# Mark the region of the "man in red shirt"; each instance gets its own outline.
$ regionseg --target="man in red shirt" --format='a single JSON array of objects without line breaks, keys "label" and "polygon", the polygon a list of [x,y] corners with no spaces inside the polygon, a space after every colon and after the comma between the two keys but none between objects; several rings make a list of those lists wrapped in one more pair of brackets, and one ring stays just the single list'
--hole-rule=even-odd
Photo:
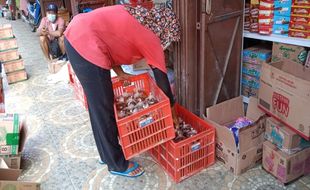
[{"label": "man in red shirt", "polygon": [[[163,48],[174,41],[178,41],[180,37],[179,24],[174,13],[169,9],[158,9],[154,8],[150,10],[140,7],[126,7],[119,5],[100,8],[88,13],[78,15],[74,17],[65,32],[65,45],[69,60],[83,88],[87,98],[88,105],[91,124],[96,144],[101,160],[106,163],[111,174],[129,177],[136,177],[142,175],[144,171],[137,162],[130,162],[126,160],[118,141],[118,135],[113,106],[114,96],[111,79],[110,70],[113,69],[120,79],[124,79],[129,78],[128,74],[124,73],[121,67],[122,64],[132,64],[139,60],[145,58],[148,64],[152,67],[157,84],[168,97],[172,108],[174,107],[174,100],[166,72],[166,66],[164,56]],[[178,123],[175,112],[173,110],[174,123]]]},{"label": "man in red shirt", "polygon": [[47,8],[47,16],[43,18],[42,19],[39,27],[37,31],[40,36],[40,45],[46,59],[49,60],[56,58],[64,54],[65,53],[64,42],[64,37],[63,33],[65,29],[65,23],[63,19],[63,18],[57,16],[58,10],[58,9],[57,5],[53,4],[49,4]]}]

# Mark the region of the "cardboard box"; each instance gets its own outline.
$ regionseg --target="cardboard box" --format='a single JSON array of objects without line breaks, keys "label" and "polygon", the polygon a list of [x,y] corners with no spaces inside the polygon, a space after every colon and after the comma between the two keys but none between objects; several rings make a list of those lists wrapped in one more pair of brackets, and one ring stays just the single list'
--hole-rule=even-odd
[{"label": "cardboard box", "polygon": [[49,63],[48,64],[48,68],[50,73],[54,74],[58,72],[62,67],[63,66],[66,64],[66,61],[59,60],[55,60]]},{"label": "cardboard box", "polygon": [[147,63],[145,59],[142,60],[134,64],[133,65],[133,70],[146,70],[151,69],[149,65]]},{"label": "cardboard box", "polygon": [[0,51],[10,50],[12,49],[16,49],[18,48],[17,43],[17,42],[16,38],[12,38],[10,39],[0,40]]},{"label": "cardboard box", "polygon": [[14,37],[12,28],[11,24],[5,24],[1,26],[0,27],[0,39],[14,38],[12,37]]},{"label": "cardboard box", "polygon": [[307,52],[305,48],[304,47],[286,44],[275,42],[273,43],[272,56],[272,60],[273,62],[283,60],[290,60],[296,63],[303,64],[305,61],[307,54]]},{"label": "cardboard box", "polygon": [[255,46],[253,47],[248,48],[244,50],[243,51],[243,62],[245,62],[255,64],[260,64],[268,62],[270,62],[272,53],[271,50],[268,49],[264,47],[259,46]]},{"label": "cardboard box", "polygon": [[13,169],[8,167],[4,160],[0,158],[0,190],[6,190],[10,189],[19,190],[40,190],[40,184],[36,183],[28,182],[17,181],[17,180],[21,173],[21,170],[19,169]]},{"label": "cardboard box", "polygon": [[21,70],[25,69],[24,64],[24,63],[23,59],[19,59],[17,60],[6,62],[3,64],[4,69],[6,73],[8,73]]},{"label": "cardboard box", "polygon": [[289,61],[281,61],[268,64],[263,64],[262,69],[261,79],[259,93],[258,95],[259,99],[259,107],[288,126],[293,130],[304,138],[310,141],[310,119],[309,115],[310,111],[310,69],[305,69],[302,65],[294,64]]},{"label": "cardboard box", "polygon": [[257,99],[254,98],[250,98],[246,115],[246,117],[255,122],[251,125],[243,128],[239,130],[239,146],[237,146],[235,140],[233,132],[226,126],[230,124],[240,117],[245,116],[242,96],[226,101],[211,107],[207,108],[207,120],[211,122],[216,129],[216,154],[218,159],[224,163],[225,167],[231,171],[236,175],[242,174],[249,169],[253,167],[258,163],[260,163],[262,156],[262,144],[264,140],[265,122],[265,118],[264,113],[257,108]]},{"label": "cardboard box", "polygon": [[10,84],[22,81],[27,80],[27,74],[25,70],[25,69],[21,70],[8,73],[7,74],[7,80],[9,84]]},{"label": "cardboard box", "polygon": [[9,189],[20,190],[40,190],[40,184],[38,183],[29,182],[15,181],[1,181],[0,179],[0,190],[7,190],[9,187]]},{"label": "cardboard box", "polygon": [[308,173],[310,164],[310,148],[305,149],[296,153],[297,154],[289,155],[287,154],[278,149],[277,148],[277,147],[267,140],[263,145],[263,167],[266,171],[270,173],[283,183],[288,183]]},{"label": "cardboard box", "polygon": [[17,49],[12,49],[14,50],[11,50],[0,52],[0,60],[1,62],[5,62],[19,59],[20,55]]},{"label": "cardboard box", "polygon": [[270,117],[266,119],[266,127],[265,138],[274,144],[282,151],[288,154],[293,154],[302,149],[302,147],[300,146],[302,138],[297,134],[290,129],[274,119],[275,118]]},{"label": "cardboard box", "polygon": [[20,125],[19,115],[17,114],[0,114],[0,155],[14,155],[18,154],[19,137]]},{"label": "cardboard box", "polygon": [[21,167],[21,154],[17,155],[1,156],[0,158],[2,158],[3,159],[9,168],[14,169],[20,169]]}]

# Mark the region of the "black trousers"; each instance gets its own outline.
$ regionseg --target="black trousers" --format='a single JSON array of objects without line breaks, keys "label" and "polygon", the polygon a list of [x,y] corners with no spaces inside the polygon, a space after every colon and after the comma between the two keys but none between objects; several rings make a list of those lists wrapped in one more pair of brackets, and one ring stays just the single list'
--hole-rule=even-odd
[{"label": "black trousers", "polygon": [[[120,145],[118,141],[118,134],[114,112],[113,104],[114,100],[114,96],[111,79],[110,71],[97,66],[91,63],[85,59],[73,48],[69,42],[65,39],[65,46],[68,57],[73,69],[81,84],[87,97],[89,113],[93,133],[98,151],[102,160],[107,164],[110,171],[125,171],[128,167],[129,162],[125,159]],[[174,104],[174,98],[172,94],[167,75],[158,69],[153,69],[154,74],[157,84],[169,98],[172,105]]]}]

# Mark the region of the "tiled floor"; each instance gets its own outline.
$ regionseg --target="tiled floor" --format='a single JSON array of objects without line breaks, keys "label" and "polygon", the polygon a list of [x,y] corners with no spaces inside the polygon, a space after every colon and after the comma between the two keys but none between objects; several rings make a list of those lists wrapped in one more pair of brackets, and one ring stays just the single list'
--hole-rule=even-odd
[{"label": "tiled floor", "polygon": [[[24,171],[21,180],[28,180],[40,182],[43,190],[74,190],[83,189],[88,190],[111,189],[115,190],[122,189],[134,190],[163,189],[182,189],[186,190],[193,189],[216,190],[237,189],[252,190],[276,190],[280,189],[299,190],[303,190],[310,189],[310,176],[304,177],[288,186],[284,187],[259,167],[253,169],[238,177],[234,176],[219,163],[217,163],[211,167],[179,184],[175,184],[171,180],[155,162],[147,155],[142,155],[136,158],[142,165],[146,171],[145,175],[136,179],[129,179],[110,175],[107,170],[106,166],[102,166],[97,163],[98,155],[90,128],[88,114],[82,106],[82,104],[74,98],[73,91],[69,85],[64,83],[50,84],[47,81],[48,73],[47,66],[43,58],[38,42],[38,37],[33,33],[31,33],[28,25],[20,20],[12,22],[14,33],[18,40],[19,50],[25,61],[27,71],[29,75],[29,80],[9,86],[6,90],[6,108],[8,112],[16,112],[25,114],[30,132],[25,149],[23,153],[23,163]],[[0,25],[9,21],[0,18]]]}]

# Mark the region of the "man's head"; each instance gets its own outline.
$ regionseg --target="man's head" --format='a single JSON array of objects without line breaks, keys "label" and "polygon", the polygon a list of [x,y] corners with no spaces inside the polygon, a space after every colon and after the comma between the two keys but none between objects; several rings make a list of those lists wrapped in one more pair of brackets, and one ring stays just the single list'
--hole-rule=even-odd
[{"label": "man's head", "polygon": [[56,5],[52,3],[48,5],[46,11],[47,9],[47,17],[50,22],[54,23],[56,21],[57,17],[58,9],[57,5]]}]

